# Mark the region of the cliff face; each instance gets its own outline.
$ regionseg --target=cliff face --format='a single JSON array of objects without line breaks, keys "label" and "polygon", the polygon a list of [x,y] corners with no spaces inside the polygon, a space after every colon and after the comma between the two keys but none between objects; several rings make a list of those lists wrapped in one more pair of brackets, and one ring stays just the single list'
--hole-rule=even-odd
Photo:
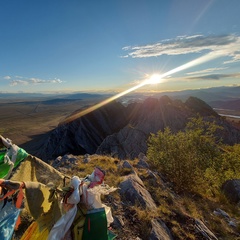
[{"label": "cliff face", "polygon": [[121,159],[128,158],[133,159],[141,152],[145,153],[147,149],[147,145],[146,141],[151,133],[156,133],[168,126],[174,132],[184,129],[190,118],[198,114],[207,119],[213,116],[217,124],[223,126],[223,130],[218,133],[225,143],[233,144],[239,141],[240,132],[225,121],[208,105],[200,99],[191,97],[184,103],[178,100],[171,100],[168,96],[164,96],[159,99],[153,98],[148,98],[142,103],[133,103],[125,107],[117,102],[113,102],[71,122],[59,125],[49,136],[41,151],[37,155],[44,160],[48,160],[67,153],[78,154],[93,153],[112,155],[119,157]]},{"label": "cliff face", "polygon": [[48,160],[67,153],[79,154],[83,154],[87,153],[91,154],[95,153],[97,148],[107,136],[119,131],[121,129],[127,124],[127,117],[125,113],[125,107],[119,103],[115,102],[107,105],[75,120],[71,122],[63,124],[59,124],[59,126],[50,133],[48,139],[44,144],[41,149],[36,155],[41,157],[44,160]]}]

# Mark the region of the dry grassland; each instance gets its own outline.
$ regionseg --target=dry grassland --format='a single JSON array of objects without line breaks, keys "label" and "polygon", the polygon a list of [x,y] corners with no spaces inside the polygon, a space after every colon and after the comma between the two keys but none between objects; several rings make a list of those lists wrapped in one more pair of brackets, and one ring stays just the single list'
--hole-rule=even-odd
[{"label": "dry grassland", "polygon": [[[31,152],[31,148],[37,147],[45,134],[52,130],[63,120],[69,115],[73,112],[84,107],[94,104],[96,100],[82,100],[66,101],[54,103],[54,102],[49,103],[42,101],[36,101],[38,100],[30,101],[29,100],[13,101],[0,100],[0,134],[7,138],[9,138],[16,144]],[[33,146],[32,142],[35,142],[37,146]],[[27,143],[31,140],[31,146]]]}]

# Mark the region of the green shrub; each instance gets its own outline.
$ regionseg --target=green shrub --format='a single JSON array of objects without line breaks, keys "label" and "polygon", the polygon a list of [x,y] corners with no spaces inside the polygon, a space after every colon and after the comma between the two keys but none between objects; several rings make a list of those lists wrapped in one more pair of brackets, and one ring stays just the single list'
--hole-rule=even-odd
[{"label": "green shrub", "polygon": [[225,180],[233,178],[240,177],[240,145],[230,146],[224,146],[219,142],[217,142],[214,133],[219,127],[213,122],[207,122],[198,116],[197,118],[193,118],[187,125],[185,131],[180,131],[173,134],[169,128],[165,128],[162,132],[160,131],[156,134],[151,134],[148,143],[148,148],[147,155],[150,162],[156,169],[166,175],[170,181],[174,183],[177,191],[192,191],[204,194],[217,195],[220,186]]}]

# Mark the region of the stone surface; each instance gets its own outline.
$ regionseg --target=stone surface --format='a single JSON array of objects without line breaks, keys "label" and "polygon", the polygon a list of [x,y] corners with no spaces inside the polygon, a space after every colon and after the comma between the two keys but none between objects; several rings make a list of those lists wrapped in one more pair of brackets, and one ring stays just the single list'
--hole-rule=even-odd
[{"label": "stone surface", "polygon": [[231,202],[235,203],[239,203],[240,201],[240,179],[232,179],[234,180],[229,180],[224,183],[222,187],[222,190],[225,195]]},{"label": "stone surface", "polygon": [[120,168],[134,169],[133,168],[133,166],[128,162],[130,161],[125,160],[121,162],[120,163]]},{"label": "stone surface", "polygon": [[212,240],[218,240],[218,239],[214,234],[214,233],[210,231],[207,227],[201,220],[197,219],[195,219],[195,227],[196,231],[200,233],[202,235],[203,239]]},{"label": "stone surface", "polygon": [[151,221],[152,229],[149,238],[149,240],[173,240],[173,238],[170,231],[166,225],[162,220],[158,219],[152,219]]},{"label": "stone surface", "polygon": [[85,154],[83,159],[83,163],[88,163],[92,160],[91,159],[89,154]]},{"label": "stone surface", "polygon": [[127,176],[126,175],[123,181],[119,184],[121,198],[126,202],[133,206],[135,205],[139,205],[144,208],[152,209],[156,209],[156,205],[149,192],[146,190],[144,185],[142,181],[138,176],[137,174],[131,174]]}]

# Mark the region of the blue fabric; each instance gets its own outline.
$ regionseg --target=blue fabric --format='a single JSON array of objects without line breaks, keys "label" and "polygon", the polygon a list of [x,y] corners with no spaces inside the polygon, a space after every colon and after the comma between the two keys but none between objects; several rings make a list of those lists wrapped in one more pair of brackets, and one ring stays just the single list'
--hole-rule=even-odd
[{"label": "blue fabric", "polygon": [[3,240],[11,240],[14,230],[15,225],[21,210],[16,208],[11,202],[7,202],[3,209],[2,210],[3,202],[4,201],[0,201],[0,239]]}]

